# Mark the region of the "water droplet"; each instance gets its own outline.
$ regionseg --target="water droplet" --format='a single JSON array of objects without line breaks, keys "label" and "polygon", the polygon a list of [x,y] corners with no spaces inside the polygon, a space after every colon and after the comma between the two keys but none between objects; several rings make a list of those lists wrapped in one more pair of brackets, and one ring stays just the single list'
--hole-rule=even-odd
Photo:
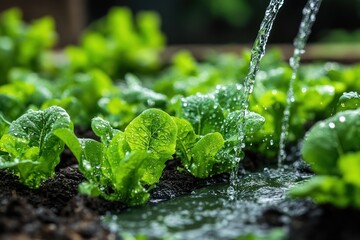
[{"label": "water droplet", "polygon": [[235,192],[235,190],[233,186],[231,186],[227,188],[227,194],[229,195],[233,195]]},{"label": "water droplet", "polygon": [[335,128],[335,124],[332,122],[331,122],[328,124],[331,129],[334,129]]},{"label": "water droplet", "polygon": [[153,99],[149,99],[148,98],[147,103],[149,106],[154,106],[155,105],[155,101]]},{"label": "water droplet", "polygon": [[346,121],[346,117],[344,116],[340,116],[339,119],[340,122],[345,122]]}]

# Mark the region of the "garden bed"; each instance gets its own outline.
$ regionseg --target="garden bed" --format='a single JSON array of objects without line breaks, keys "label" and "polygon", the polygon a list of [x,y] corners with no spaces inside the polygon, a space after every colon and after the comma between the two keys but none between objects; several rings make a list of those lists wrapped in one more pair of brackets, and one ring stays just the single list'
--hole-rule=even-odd
[{"label": "garden bed", "polygon": [[[120,239],[121,232],[112,233],[107,226],[101,223],[102,216],[107,213],[120,214],[129,207],[119,202],[111,202],[97,198],[92,198],[78,194],[78,185],[85,180],[79,171],[73,157],[68,150],[62,154],[62,163],[58,168],[54,177],[42,184],[41,189],[33,190],[19,183],[17,178],[3,171],[0,171],[0,226],[2,238],[9,239]],[[329,205],[316,205],[308,200],[286,200],[278,205],[274,205],[265,209],[253,222],[243,222],[239,220],[238,224],[253,225],[255,224],[269,230],[282,228],[288,232],[285,238],[293,240],[318,239],[359,239],[360,233],[358,226],[360,222],[360,211],[351,208],[339,209]],[[149,205],[156,205],[183,195],[188,195],[195,190],[210,185],[228,182],[228,175],[221,175],[203,180],[196,179],[188,173],[178,171],[179,160],[169,161],[158,186],[152,191]],[[256,170],[250,158],[244,161],[247,175]],[[309,170],[302,162],[294,163],[297,172],[307,174]],[[216,234],[203,232],[211,239],[218,239]]]}]

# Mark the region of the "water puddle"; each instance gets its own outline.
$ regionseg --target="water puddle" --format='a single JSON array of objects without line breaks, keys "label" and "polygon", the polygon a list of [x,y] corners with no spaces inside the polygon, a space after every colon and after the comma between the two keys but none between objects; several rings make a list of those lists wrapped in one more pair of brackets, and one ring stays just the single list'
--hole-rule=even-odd
[{"label": "water puddle", "polygon": [[120,214],[116,215],[107,215],[103,217],[103,223],[112,231],[120,235],[126,233],[134,236],[143,235],[153,239],[232,239],[252,233],[263,235],[269,233],[270,229],[267,224],[260,222],[265,210],[271,208],[275,208],[284,213],[281,220],[286,226],[287,217],[306,210],[295,201],[287,198],[287,193],[288,189],[300,181],[309,177],[308,175],[299,173],[295,170],[283,168],[284,169],[264,169],[264,171],[259,173],[248,173],[240,177],[238,191],[236,198],[231,198],[227,193],[228,184],[224,184],[211,186],[198,190],[187,196],[181,196],[168,201],[157,203],[150,203],[145,206],[136,208],[131,208]]}]

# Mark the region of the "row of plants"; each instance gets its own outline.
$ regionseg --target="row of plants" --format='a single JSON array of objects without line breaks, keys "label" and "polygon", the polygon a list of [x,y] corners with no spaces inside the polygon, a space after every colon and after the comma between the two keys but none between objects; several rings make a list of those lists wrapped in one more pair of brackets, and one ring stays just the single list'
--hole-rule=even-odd
[{"label": "row of plants", "polygon": [[[79,46],[70,46],[64,50],[65,60],[60,64],[50,53],[55,34],[53,21],[48,17],[29,24],[22,23],[20,10],[12,9],[0,15],[0,59],[11,57],[1,69],[0,102],[0,167],[17,175],[22,183],[32,188],[40,188],[42,182],[54,175],[54,171],[66,144],[78,161],[80,172],[88,179],[78,187],[81,193],[135,205],[146,203],[150,191],[160,179],[166,161],[179,158],[186,170],[199,179],[231,171],[236,149],[241,144],[245,145],[243,154],[250,152],[258,153],[267,158],[274,158],[277,154],[283,113],[291,72],[290,68],[277,50],[269,51],[263,59],[249,103],[249,108],[242,120],[243,80],[247,73],[251,53],[247,50],[240,56],[233,54],[210,54],[205,62],[197,62],[189,52],[182,51],[176,54],[168,66],[161,62],[160,53],[166,39],[160,30],[160,20],[156,14],[149,12],[140,13],[134,18],[128,9],[114,8],[105,18],[94,24],[87,30]],[[306,135],[302,151],[304,158],[320,176],[313,179],[299,190],[293,190],[296,196],[312,195],[321,202],[333,202],[340,206],[350,205],[359,206],[355,199],[359,191],[359,180],[355,166],[359,155],[359,145],[356,140],[360,136],[359,119],[360,65],[344,66],[334,63],[303,65],[295,84],[290,123],[289,143],[297,142],[304,136],[308,126],[319,120],[327,119],[316,124]],[[100,140],[79,138],[74,134],[74,128],[91,129]],[[238,127],[245,120],[245,142],[239,142]],[[338,200],[339,194],[345,200]]]}]

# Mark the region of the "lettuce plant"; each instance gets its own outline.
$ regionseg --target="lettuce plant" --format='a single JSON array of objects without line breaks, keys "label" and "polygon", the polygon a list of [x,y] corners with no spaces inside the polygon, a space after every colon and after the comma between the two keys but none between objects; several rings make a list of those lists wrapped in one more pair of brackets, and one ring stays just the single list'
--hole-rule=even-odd
[{"label": "lettuce plant", "polygon": [[64,144],[59,138],[54,135],[54,131],[61,129],[71,130],[72,126],[70,119],[66,111],[59,107],[54,106],[44,110],[36,111],[30,110],[26,113],[8,125],[1,116],[0,119],[0,128],[2,135],[0,141],[0,168],[6,168],[20,178],[20,182],[32,188],[38,188],[43,181],[54,175],[55,166],[59,163],[61,154],[64,148]]},{"label": "lettuce plant", "polygon": [[100,137],[100,142],[90,139],[78,139],[70,129],[60,129],[55,132],[56,136],[62,139],[78,159],[80,171],[84,174],[88,181],[80,185],[79,189],[81,193],[93,196],[101,196],[107,200],[116,201],[121,201],[129,205],[137,205],[145,203],[149,197],[148,191],[159,181],[167,160],[172,159],[172,155],[175,151],[177,132],[177,128],[173,119],[166,113],[157,109],[148,109],[141,114],[128,124],[124,132],[112,128],[109,122],[97,117],[92,120],[92,128],[95,134]]},{"label": "lettuce plant", "polygon": [[331,203],[340,207],[350,206],[360,208],[360,180],[359,176],[360,166],[360,145],[358,140],[360,137],[360,109],[342,111],[323,121],[317,123],[306,135],[302,150],[302,155],[305,161],[308,162],[317,175],[304,184],[299,186],[291,191],[291,195],[298,197],[310,196],[316,201],[320,203]]},{"label": "lettuce plant", "polygon": [[338,163],[339,157],[346,153],[360,151],[360,146],[357,140],[360,136],[360,109],[355,110],[351,110],[340,112],[333,116],[323,121],[318,122],[305,136],[305,141],[301,150],[303,158],[309,163],[314,171],[320,174],[335,175],[339,174]]},{"label": "lettuce plant", "polygon": [[[187,97],[182,99],[181,116],[189,122],[181,121],[177,120],[178,128],[178,149],[183,157],[182,160],[185,166],[194,176],[202,178],[208,177],[212,175],[230,171],[233,166],[233,161],[235,158],[235,149],[243,143],[239,138],[239,128],[244,120],[241,108],[242,90],[241,85],[230,85],[226,87],[219,87],[216,92],[207,95],[199,94]],[[245,125],[244,134],[250,136],[259,130],[264,125],[264,119],[261,115],[248,111],[245,114]]]}]

